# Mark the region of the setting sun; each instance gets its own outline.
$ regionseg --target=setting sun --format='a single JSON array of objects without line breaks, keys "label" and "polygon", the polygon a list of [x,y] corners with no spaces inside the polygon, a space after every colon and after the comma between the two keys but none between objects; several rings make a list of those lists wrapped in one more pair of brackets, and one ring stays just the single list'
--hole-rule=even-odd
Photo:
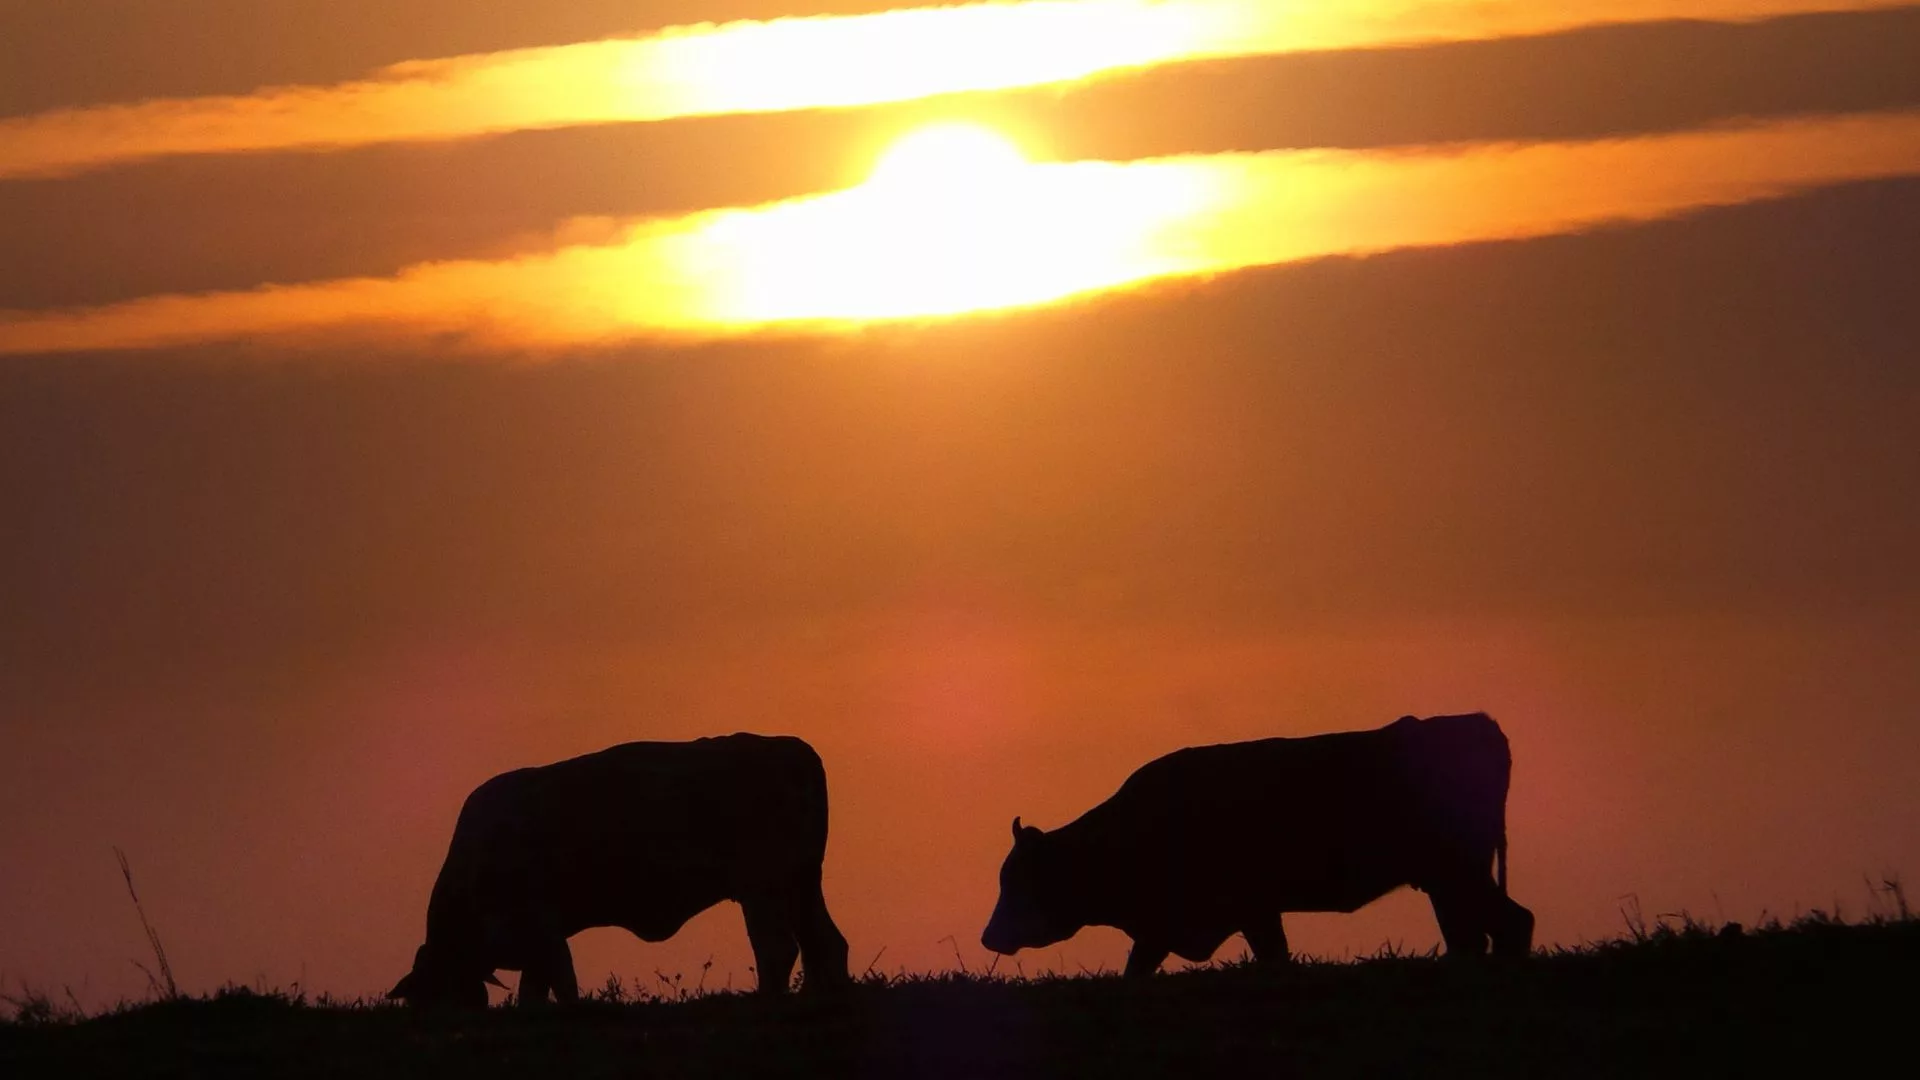
[{"label": "setting sun", "polygon": [[1027,162],[1023,153],[1010,139],[988,128],[970,123],[950,123],[927,126],[898,140],[881,157],[874,169],[868,186],[906,187],[964,194],[967,189],[987,186]]},{"label": "setting sun", "polygon": [[720,216],[699,230],[698,257],[703,270],[724,268],[702,314],[713,323],[746,324],[776,321],[836,321],[932,316],[1026,305],[1177,271],[1187,264],[1163,234],[1212,204],[1214,184],[1203,170],[1177,165],[1146,167],[1097,162],[1031,164],[1009,138],[981,125],[939,124],[910,133],[884,152],[866,184],[834,194]]}]

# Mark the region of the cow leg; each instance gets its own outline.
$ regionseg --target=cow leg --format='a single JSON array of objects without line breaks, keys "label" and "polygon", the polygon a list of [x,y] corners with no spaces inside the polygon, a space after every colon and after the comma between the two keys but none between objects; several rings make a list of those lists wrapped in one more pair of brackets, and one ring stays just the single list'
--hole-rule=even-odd
[{"label": "cow leg", "polygon": [[1485,891],[1478,886],[1456,884],[1429,888],[1429,894],[1446,948],[1446,956],[1450,959],[1480,958],[1486,955],[1489,943],[1487,930],[1489,907]]},{"label": "cow leg", "polygon": [[556,938],[550,950],[549,977],[555,999],[561,1006],[574,1005],[579,999],[577,978],[568,941],[562,937]]},{"label": "cow leg", "polygon": [[1136,940],[1129,954],[1124,971],[1124,977],[1130,979],[1140,979],[1149,977],[1157,973],[1162,964],[1170,953],[1169,949],[1147,941]]},{"label": "cow leg", "polygon": [[1505,959],[1524,958],[1530,954],[1535,923],[1533,912],[1504,895],[1499,895],[1494,902],[1490,930],[1492,952],[1495,957]]},{"label": "cow leg", "polygon": [[1281,916],[1276,914],[1268,918],[1259,919],[1248,923],[1241,932],[1252,952],[1256,963],[1262,967],[1278,967],[1288,964],[1291,958]]},{"label": "cow leg", "polygon": [[799,913],[795,935],[799,946],[804,975],[804,989],[811,991],[844,985],[851,982],[847,964],[848,943],[830,917],[817,874],[803,886],[799,902],[793,906]]},{"label": "cow leg", "polygon": [[763,995],[778,995],[787,992],[794,966],[800,954],[791,919],[782,898],[764,896],[742,901],[741,905],[749,939],[754,955],[758,981],[757,992]]},{"label": "cow leg", "polygon": [[545,967],[530,963],[523,971],[516,990],[517,1005],[524,1010],[541,1007],[547,1004],[550,988]]},{"label": "cow leg", "polygon": [[574,953],[566,945],[566,938],[554,938],[549,942],[535,946],[526,959],[526,969],[520,971],[520,989],[516,995],[522,1009],[538,1009],[546,1003],[549,992],[564,1005],[571,1005],[580,998],[580,984],[574,980]]},{"label": "cow leg", "polygon": [[1535,921],[1531,911],[1509,898],[1491,878],[1483,878],[1432,891],[1431,895],[1449,954],[1478,957],[1487,955],[1490,944],[1493,956],[1504,958],[1523,958],[1530,954]]},{"label": "cow leg", "polygon": [[537,1008],[547,1004],[549,992],[562,1005],[574,1004],[578,999],[577,981],[568,943],[564,937],[556,937],[534,949],[523,971],[517,996],[519,1005],[524,1008]]}]

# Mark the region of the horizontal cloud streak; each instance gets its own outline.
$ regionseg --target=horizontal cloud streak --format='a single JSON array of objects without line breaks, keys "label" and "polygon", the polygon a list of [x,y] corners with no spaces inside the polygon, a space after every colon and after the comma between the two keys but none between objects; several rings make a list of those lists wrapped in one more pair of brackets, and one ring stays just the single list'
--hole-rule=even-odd
[{"label": "horizontal cloud streak", "polygon": [[1551,5],[1522,0],[1347,0],[1318,4],[1265,4],[1246,0],[1028,0],[844,17],[819,17],[674,28],[652,36],[402,63],[362,81],[335,85],[268,88],[251,95],[167,100],[66,110],[0,121],[0,178],[63,174],[157,156],[334,147],[476,136],[510,131],[691,116],[877,104],[955,92],[1004,89],[1072,80],[1113,70],[1185,60],[1538,34],[1595,24],[1677,18],[1746,19],[1796,13],[1901,7],[1893,0],[1578,0]]},{"label": "horizontal cloud streak", "polygon": [[639,224],[599,223],[600,240],[506,261],[425,263],[394,276],[196,296],[162,296],[77,312],[17,314],[0,321],[0,352],[23,353],[133,348],[269,335],[351,331],[385,336],[456,335],[485,348],[548,348],[652,337],[720,337],[778,324],[819,327],[1028,305],[1162,277],[1208,274],[1319,257],[1545,235],[1765,198],[1826,183],[1920,173],[1920,113],[1899,113],[1597,142],[1484,145],[1405,152],[1314,151],[1202,156],[1122,164],[1092,162],[1020,166],[978,207],[956,207],[949,191],[922,200],[875,184],[814,198]]},{"label": "horizontal cloud streak", "polygon": [[[855,182],[879,147],[933,121],[965,119],[1003,130],[1044,160],[1127,160],[1220,152],[1616,137],[1700,128],[1727,121],[1920,108],[1920,6],[1896,11],[1812,15],[1742,23],[1642,23],[1504,40],[1187,63],[1078,84],[949,97],[868,108],[743,115],[529,132],[449,143],[391,144],[332,154],[263,154],[173,158],[71,178],[7,183],[0,213],[0,310],[97,306],[145,296],[386,275],[428,260],[495,260],[550,247],[552,223],[572,217],[661,217],[829,192]],[[1259,102],[1287,102],[1285,110],[1250,107]]]}]

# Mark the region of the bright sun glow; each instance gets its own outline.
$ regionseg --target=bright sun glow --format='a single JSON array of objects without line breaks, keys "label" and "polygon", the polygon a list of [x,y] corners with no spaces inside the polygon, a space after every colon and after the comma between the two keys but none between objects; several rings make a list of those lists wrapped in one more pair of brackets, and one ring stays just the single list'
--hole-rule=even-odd
[{"label": "bright sun glow", "polygon": [[1027,163],[1023,154],[1009,139],[989,129],[969,123],[949,123],[927,127],[901,138],[882,156],[873,171],[869,186],[964,192],[969,186],[990,185]]},{"label": "bright sun glow", "polygon": [[1166,227],[1202,211],[1211,201],[1205,175],[1198,169],[1144,169],[1090,162],[1063,165],[1029,163],[1011,139],[978,124],[955,123],[930,126],[903,137],[883,154],[867,182],[846,192],[722,217],[701,231],[705,267],[726,266],[728,284],[712,294],[710,317],[722,322],[867,319],[937,315],[1033,303],[1172,271],[1179,267],[1161,236]]}]

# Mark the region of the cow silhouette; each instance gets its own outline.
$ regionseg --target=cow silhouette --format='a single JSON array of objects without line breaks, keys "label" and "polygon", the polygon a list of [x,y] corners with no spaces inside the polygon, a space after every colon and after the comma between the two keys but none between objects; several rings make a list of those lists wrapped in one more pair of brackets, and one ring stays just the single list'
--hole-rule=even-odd
[{"label": "cow silhouette", "polygon": [[1192,961],[1206,961],[1232,933],[1242,933],[1259,964],[1280,964],[1290,959],[1281,913],[1292,911],[1350,912],[1406,884],[1430,897],[1450,957],[1527,955],[1531,950],[1534,915],[1506,895],[1505,807],[1511,768],[1509,743],[1495,720],[1480,713],[1418,719],[1410,715],[1380,729],[1192,747],[1142,765],[1109,799],[1051,833],[1013,821],[1014,844],[1002,867],[999,899],[981,939],[985,948],[1001,954],[1058,943],[1088,925],[1115,926],[1134,940],[1125,971],[1131,977],[1151,975],[1171,953]]},{"label": "cow silhouette", "polygon": [[413,968],[387,995],[413,1003],[484,1007],[496,968],[522,971],[518,994],[521,1005],[578,1000],[577,983],[567,938],[589,927],[621,926],[646,941],[665,941],[690,918],[725,899],[742,907],[762,994],[784,993],[799,957],[808,989],[847,983],[847,944],[828,913],[820,881],[829,820],[824,766],[812,748],[799,738],[743,733],[684,742],[633,742],[557,763],[507,772],[482,783],[466,800],[430,897],[425,941],[416,952]]}]

